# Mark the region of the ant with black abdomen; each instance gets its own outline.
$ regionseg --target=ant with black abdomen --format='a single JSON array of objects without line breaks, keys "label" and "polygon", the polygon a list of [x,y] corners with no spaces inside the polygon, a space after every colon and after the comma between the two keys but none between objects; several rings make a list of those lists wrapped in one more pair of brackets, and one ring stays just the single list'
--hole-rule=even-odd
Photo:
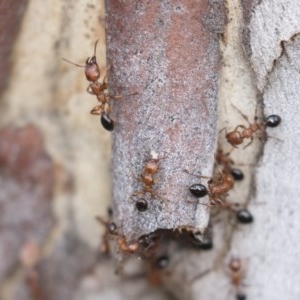
[{"label": "ant with black abdomen", "polygon": [[189,187],[190,192],[197,198],[206,196],[208,194],[210,202],[209,206],[214,206],[218,204],[222,205],[222,204],[229,192],[234,186],[234,179],[230,172],[224,169],[220,171],[212,178],[189,173],[187,170],[184,171],[190,174],[201,178],[205,178],[209,179],[208,184],[208,190],[204,185],[200,184],[194,184]]},{"label": "ant with black abdomen", "polygon": [[245,147],[244,145],[244,149],[248,147],[253,141],[254,137],[254,134],[259,131],[266,135],[266,126],[269,127],[275,127],[279,125],[281,121],[281,118],[277,115],[272,115],[268,117],[267,118],[265,122],[258,122],[257,112],[257,108],[255,111],[255,115],[253,123],[250,122],[248,116],[242,113],[236,106],[232,104],[232,105],[240,114],[243,118],[248,124],[248,127],[244,125],[237,125],[233,131],[228,132],[225,136],[229,144],[233,146],[235,149],[239,145],[243,143],[245,139],[250,139],[250,141]]},{"label": "ant with black abdomen", "polygon": [[152,151],[151,152],[151,157],[146,163],[143,172],[138,180],[143,183],[142,191],[134,192],[132,196],[133,197],[141,195],[142,195],[142,199],[137,200],[135,203],[136,209],[141,212],[142,212],[148,209],[148,203],[146,199],[145,200],[145,196],[148,192],[153,198],[162,198],[160,197],[159,197],[154,189],[154,184],[156,183],[155,179],[155,175],[158,173],[159,169],[159,160],[161,159],[156,152]]},{"label": "ant with black abdomen", "polygon": [[246,295],[245,293],[241,291],[241,286],[243,286],[243,280],[245,276],[245,271],[243,267],[241,259],[236,257],[233,257],[230,259],[229,266],[231,281],[232,285],[235,287],[236,291],[236,299],[239,300],[246,300]]},{"label": "ant with black abdomen", "polygon": [[99,40],[96,40],[94,48],[94,53],[92,57],[88,57],[85,65],[80,65],[72,62],[64,58],[63,60],[78,67],[84,67],[85,71],[86,79],[90,82],[87,88],[87,91],[89,94],[96,95],[97,99],[100,104],[96,106],[91,110],[91,114],[96,115],[101,115],[100,120],[102,125],[106,130],[111,131],[114,129],[114,121],[110,118],[109,114],[111,110],[110,105],[110,99],[112,98],[116,99],[122,97],[119,95],[111,95],[107,93],[108,88],[108,84],[106,80],[108,76],[105,76],[102,82],[98,81],[101,75],[99,67],[97,61],[96,56],[96,52],[97,44]]}]

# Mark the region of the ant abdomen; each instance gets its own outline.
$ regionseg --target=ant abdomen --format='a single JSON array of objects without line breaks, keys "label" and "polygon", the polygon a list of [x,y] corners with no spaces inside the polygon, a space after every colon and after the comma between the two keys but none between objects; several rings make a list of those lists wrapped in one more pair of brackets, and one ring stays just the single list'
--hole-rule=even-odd
[{"label": "ant abdomen", "polygon": [[109,131],[113,131],[114,127],[114,121],[110,118],[108,114],[104,112],[104,113],[101,114],[101,118],[100,119],[101,123],[104,128],[105,129]]},{"label": "ant abdomen", "polygon": [[193,195],[198,198],[206,196],[208,194],[208,190],[207,189],[204,185],[200,184],[194,184],[190,186],[189,189],[192,195]]},{"label": "ant abdomen", "polygon": [[277,115],[271,115],[267,117],[266,122],[266,126],[269,127],[277,127],[281,122],[281,117]]}]

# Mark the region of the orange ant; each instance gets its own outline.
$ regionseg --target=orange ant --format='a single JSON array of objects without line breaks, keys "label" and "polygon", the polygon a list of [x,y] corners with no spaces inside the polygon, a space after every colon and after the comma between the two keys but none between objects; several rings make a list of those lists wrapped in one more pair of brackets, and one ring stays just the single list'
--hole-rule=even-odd
[{"label": "orange ant", "polygon": [[108,211],[109,219],[107,220],[100,216],[97,216],[95,217],[98,222],[105,227],[104,233],[103,233],[102,237],[102,241],[100,249],[102,254],[108,254],[110,253],[109,238],[112,236],[116,235],[117,229],[117,227],[115,223],[110,220],[112,217],[112,210],[109,209]]},{"label": "orange ant", "polygon": [[126,254],[134,254],[138,253],[149,256],[150,255],[155,251],[158,245],[160,238],[157,234],[153,233],[151,234],[142,236],[137,240],[128,242],[124,236],[117,235],[117,243],[121,251]]},{"label": "orange ant", "polygon": [[[255,133],[260,130],[260,131],[264,132],[264,126],[256,121],[258,120],[257,113],[257,108],[255,111],[255,115],[253,123],[250,123],[250,122],[247,116],[240,111],[237,107],[232,104],[233,107],[240,113],[244,120],[248,123],[249,127],[247,127],[244,125],[240,125],[236,126],[234,130],[230,132],[226,133],[226,138],[229,144],[231,144],[236,149],[238,144],[239,145],[243,143],[245,139],[250,139],[250,141],[244,148],[244,149],[248,147],[253,141]],[[238,129],[241,128],[241,131]]]},{"label": "orange ant", "polygon": [[[145,165],[144,170],[139,180],[143,183],[143,186],[142,191],[137,192],[133,193],[132,197],[136,196],[141,195],[145,196],[148,193],[150,193],[152,197],[157,197],[157,193],[153,190],[153,187],[155,183],[155,176],[157,173],[159,169],[159,158],[157,153],[153,151],[151,151],[151,158],[147,161]],[[142,212],[148,209],[148,202],[143,198],[141,199],[136,201],[136,209]]]},{"label": "orange ant", "polygon": [[242,282],[245,276],[245,273],[242,266],[242,263],[240,258],[236,258],[232,257],[229,263],[229,267],[231,274],[231,282],[234,287],[235,287],[237,292],[236,297],[237,300],[246,300],[246,296],[242,291],[241,293],[240,289],[243,284],[243,282]]},{"label": "orange ant", "polygon": [[[270,127],[273,128],[278,126],[281,122],[281,117],[277,115],[274,114],[267,117],[264,122],[258,122],[257,111],[257,107],[255,110],[255,115],[253,123],[250,122],[248,117],[239,110],[236,106],[232,104],[233,107],[240,113],[244,120],[248,123],[249,127],[247,127],[244,125],[239,125],[232,131],[228,133],[226,133],[226,138],[229,144],[230,144],[235,148],[237,148],[237,144],[238,145],[242,144],[245,139],[250,139],[250,141],[244,148],[244,149],[250,145],[253,141],[254,137],[254,135],[257,131],[261,131],[264,136],[267,137],[272,137],[267,135],[266,131],[266,127]],[[237,130],[241,127],[241,131]]]},{"label": "orange ant", "polygon": [[214,205],[213,206],[223,209],[226,209],[235,214],[236,218],[237,221],[241,224],[248,224],[252,223],[254,219],[252,214],[250,213],[248,209],[244,208],[243,209],[239,203],[230,202],[228,201],[224,201],[221,203],[217,203]]},{"label": "orange ant", "polygon": [[110,95],[105,92],[108,88],[108,85],[106,81],[107,76],[104,77],[102,83],[98,81],[101,75],[99,67],[97,61],[96,56],[96,52],[97,44],[99,40],[96,40],[94,48],[94,53],[92,57],[88,57],[85,65],[80,65],[72,62],[64,58],[63,60],[78,67],[85,67],[85,72],[86,78],[90,83],[88,87],[87,86],[87,91],[89,94],[96,95],[98,101],[101,104],[96,106],[91,110],[91,114],[96,115],[101,115],[101,123],[106,130],[111,131],[114,129],[114,121],[110,118],[109,114],[111,110],[109,102],[110,98],[119,98],[122,96],[116,96]]},{"label": "orange ant", "polygon": [[117,242],[120,251],[126,254],[132,254],[138,252],[139,248],[139,242],[136,241],[132,242],[127,242],[127,241],[124,236],[119,235],[117,231],[117,225],[113,222],[111,222],[99,216],[96,216],[96,220],[106,228],[102,237],[102,241],[101,252],[105,254],[110,254],[109,239],[115,239]]},{"label": "orange ant", "polygon": [[[229,192],[234,186],[234,179],[230,172],[223,170],[224,171],[219,171],[217,175],[212,178],[204,176],[200,176],[195,174],[191,174],[193,175],[202,178],[209,178],[208,185],[208,190],[204,185],[200,184],[194,184],[189,187],[190,192],[196,197],[203,197],[207,195],[209,196],[210,203],[209,206],[223,205],[222,204]],[[185,171],[190,174],[187,170]]]},{"label": "orange ant", "polygon": [[161,286],[163,286],[166,277],[170,275],[171,275],[171,270],[168,268],[170,264],[170,257],[166,254],[164,254],[159,256],[155,256],[147,260],[147,277],[148,281],[151,285],[156,287]]}]

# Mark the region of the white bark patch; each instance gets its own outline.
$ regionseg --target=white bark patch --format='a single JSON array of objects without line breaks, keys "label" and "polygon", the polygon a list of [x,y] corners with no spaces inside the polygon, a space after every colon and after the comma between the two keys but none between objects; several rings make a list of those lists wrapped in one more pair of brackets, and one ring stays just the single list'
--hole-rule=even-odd
[{"label": "white bark patch", "polygon": [[[299,56],[300,48],[300,39],[298,35],[293,42],[285,43],[285,52],[275,67],[269,79],[269,84],[265,91],[264,98],[266,115],[277,114],[281,116],[282,122],[278,128],[269,129],[267,133],[283,141],[270,138],[266,143],[262,160],[258,167],[256,178],[257,202],[264,203],[256,206],[254,201],[251,210],[256,218],[243,243],[238,244],[238,250],[249,258],[247,277],[248,288],[247,293],[250,299],[299,299],[300,295],[299,276],[300,261],[299,242],[299,212],[298,214],[300,187],[299,182],[300,164],[299,117],[300,109],[299,104],[300,66]],[[240,240],[242,232],[236,235],[234,240]]]},{"label": "white bark patch", "polygon": [[287,41],[294,35],[300,32],[300,8],[298,0],[264,0],[258,5],[254,9],[249,26],[250,32],[251,62],[257,77],[257,85],[260,90],[263,90],[268,81],[268,75],[272,70],[275,62],[280,56],[282,52],[281,41]]}]

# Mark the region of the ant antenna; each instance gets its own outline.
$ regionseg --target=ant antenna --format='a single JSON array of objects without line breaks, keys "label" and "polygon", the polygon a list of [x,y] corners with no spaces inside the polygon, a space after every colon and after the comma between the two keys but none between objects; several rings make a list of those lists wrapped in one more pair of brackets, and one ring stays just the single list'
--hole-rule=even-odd
[{"label": "ant antenna", "polygon": [[94,56],[96,56],[96,50],[99,39],[95,42],[94,51]]},{"label": "ant antenna", "polygon": [[[69,63],[78,67],[86,67],[86,65],[80,65],[68,60],[64,58],[61,59]],[[94,50],[94,54],[93,57],[96,57],[96,50],[99,39],[95,42]],[[88,59],[89,61],[89,58]]]},{"label": "ant antenna", "polygon": [[77,64],[64,58],[61,59],[69,63],[78,67],[87,67],[84,65],[85,66]]}]

